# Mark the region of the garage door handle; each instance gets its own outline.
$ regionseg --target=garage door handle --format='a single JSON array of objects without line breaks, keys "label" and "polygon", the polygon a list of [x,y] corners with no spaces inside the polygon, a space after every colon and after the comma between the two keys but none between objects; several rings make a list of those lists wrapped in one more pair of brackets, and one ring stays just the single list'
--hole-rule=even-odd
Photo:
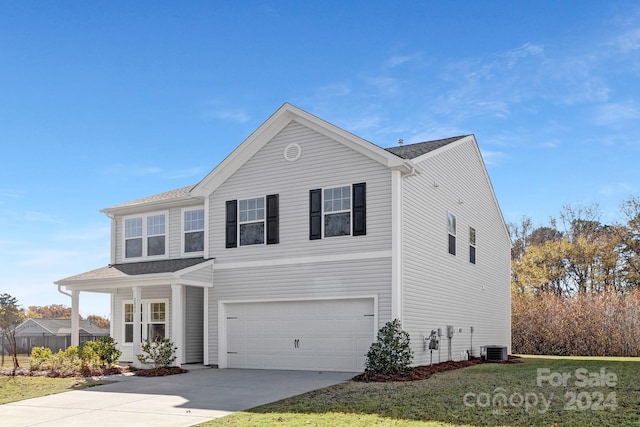
[{"label": "garage door handle", "polygon": [[299,339],[294,339],[294,348],[299,348]]}]

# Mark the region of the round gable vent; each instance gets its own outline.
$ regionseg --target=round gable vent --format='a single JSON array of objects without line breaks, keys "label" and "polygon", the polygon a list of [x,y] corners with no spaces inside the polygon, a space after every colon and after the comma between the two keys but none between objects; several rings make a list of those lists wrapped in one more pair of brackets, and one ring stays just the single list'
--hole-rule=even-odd
[{"label": "round gable vent", "polygon": [[292,162],[297,160],[300,158],[302,150],[298,143],[292,143],[288,145],[287,145],[285,149],[284,150],[284,158],[288,161]]}]

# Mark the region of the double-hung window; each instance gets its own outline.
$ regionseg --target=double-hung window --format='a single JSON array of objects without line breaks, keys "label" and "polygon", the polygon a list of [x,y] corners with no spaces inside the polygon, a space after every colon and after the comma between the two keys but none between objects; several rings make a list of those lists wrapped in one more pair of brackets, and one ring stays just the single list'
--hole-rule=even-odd
[{"label": "double-hung window", "polygon": [[133,332],[134,312],[134,308],[133,303],[124,303],[124,343],[133,343]]},{"label": "double-hung window", "polygon": [[128,258],[142,257],[143,249],[143,233],[142,218],[131,218],[125,220],[125,257]]},{"label": "double-hung window", "polygon": [[146,339],[150,341],[159,341],[165,338],[166,334],[166,302],[149,302],[148,307],[147,336]]},{"label": "double-hung window", "polygon": [[226,201],[226,218],[225,222],[226,244],[226,248],[233,248],[238,246],[238,241],[240,246],[268,244],[279,244],[279,194],[274,194],[263,197]]},{"label": "double-hung window", "polygon": [[351,186],[340,187],[324,189],[323,193],[324,203],[324,237],[342,236],[351,234]]},{"label": "double-hung window", "polygon": [[309,207],[310,219],[310,240],[320,239],[324,237],[347,236],[351,235],[355,236],[366,235],[366,183],[359,183],[351,185],[310,190],[310,203]]},{"label": "double-hung window", "polygon": [[166,256],[166,213],[144,216],[124,218],[124,254],[126,259],[149,257],[162,257]]},{"label": "double-hung window", "polygon": [[475,264],[476,262],[476,232],[475,228],[469,227],[469,259],[470,263]]},{"label": "double-hung window", "polygon": [[191,210],[185,210],[183,214],[184,245],[183,248],[185,254],[202,252],[204,249],[204,209],[193,209]]},{"label": "double-hung window", "polygon": [[457,227],[455,215],[448,211],[448,252],[452,255],[456,255],[456,227]]},{"label": "double-hung window", "polygon": [[[140,306],[141,309],[139,323],[141,340],[158,341],[167,337],[167,323],[168,315],[167,310],[168,304],[168,300],[143,300]],[[123,344],[132,344],[134,332],[134,303],[130,300],[123,303]]]},{"label": "double-hung window", "polygon": [[239,202],[239,241],[241,246],[260,244],[264,244],[265,220],[265,210],[264,197],[241,200]]}]

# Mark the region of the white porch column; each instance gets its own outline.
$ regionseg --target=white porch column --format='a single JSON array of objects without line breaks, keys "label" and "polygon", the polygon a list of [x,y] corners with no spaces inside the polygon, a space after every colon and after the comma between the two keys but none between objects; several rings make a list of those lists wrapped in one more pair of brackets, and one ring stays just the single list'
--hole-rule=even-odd
[{"label": "white porch column", "polygon": [[79,297],[80,291],[74,290],[72,291],[71,314],[71,346],[79,346]]},{"label": "white porch column", "polygon": [[142,299],[141,296],[141,288],[135,285],[132,290],[133,294],[133,341],[132,345],[133,359],[133,366],[139,368],[143,365],[137,360],[137,355],[141,353],[141,337],[142,317],[141,304]]},{"label": "white porch column", "polygon": [[171,286],[172,293],[171,306],[171,340],[177,348],[175,362],[176,366],[181,366],[185,359],[184,326],[184,286],[182,285],[175,284]]}]

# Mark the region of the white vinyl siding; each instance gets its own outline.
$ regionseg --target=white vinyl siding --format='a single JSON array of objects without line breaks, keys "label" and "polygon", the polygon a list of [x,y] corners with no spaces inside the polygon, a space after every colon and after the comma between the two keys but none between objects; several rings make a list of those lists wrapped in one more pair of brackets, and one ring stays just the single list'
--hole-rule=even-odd
[{"label": "white vinyl siding", "polygon": [[[403,179],[402,208],[404,212],[402,257],[403,263],[403,326],[413,338],[440,328],[446,332],[446,325],[453,325],[456,331],[452,340],[452,359],[457,360],[463,359],[473,340],[473,356],[479,356],[479,345],[504,345],[510,347],[510,243],[499,208],[495,202],[490,182],[484,172],[482,160],[473,140],[469,137],[465,142],[457,143],[437,154],[426,158],[418,163],[418,174]],[[469,247],[469,235],[466,231],[472,225],[482,237],[483,250],[482,263],[471,264],[464,248]],[[446,211],[456,212],[457,246],[461,256],[451,256],[448,252]],[[411,339],[415,364],[429,364],[429,354],[419,339]],[[447,334],[440,341],[441,352],[434,351],[434,362],[447,360]],[[472,338],[470,330],[471,326],[475,327]]]},{"label": "white vinyl siding", "polygon": [[[388,168],[339,143],[296,122],[292,122],[287,126],[250,159],[209,197],[209,210],[210,234],[208,238],[211,258],[216,258],[216,264],[230,262],[287,257],[297,257],[303,254],[323,255],[328,254],[391,250],[391,173]],[[366,202],[366,236],[360,236],[356,239],[324,239],[309,241],[309,193],[310,189],[342,187],[347,183],[366,182],[367,197]],[[229,200],[240,200],[253,197],[257,194],[279,194],[279,244],[266,246],[259,245],[243,246],[241,250],[225,251],[225,202]],[[298,160],[291,162],[284,159],[283,153],[287,145],[294,142],[301,146],[302,154]]]},{"label": "white vinyl siding", "polygon": [[185,356],[184,363],[203,363],[203,332],[204,292],[203,288],[187,286],[185,290],[185,347],[184,354]]}]

